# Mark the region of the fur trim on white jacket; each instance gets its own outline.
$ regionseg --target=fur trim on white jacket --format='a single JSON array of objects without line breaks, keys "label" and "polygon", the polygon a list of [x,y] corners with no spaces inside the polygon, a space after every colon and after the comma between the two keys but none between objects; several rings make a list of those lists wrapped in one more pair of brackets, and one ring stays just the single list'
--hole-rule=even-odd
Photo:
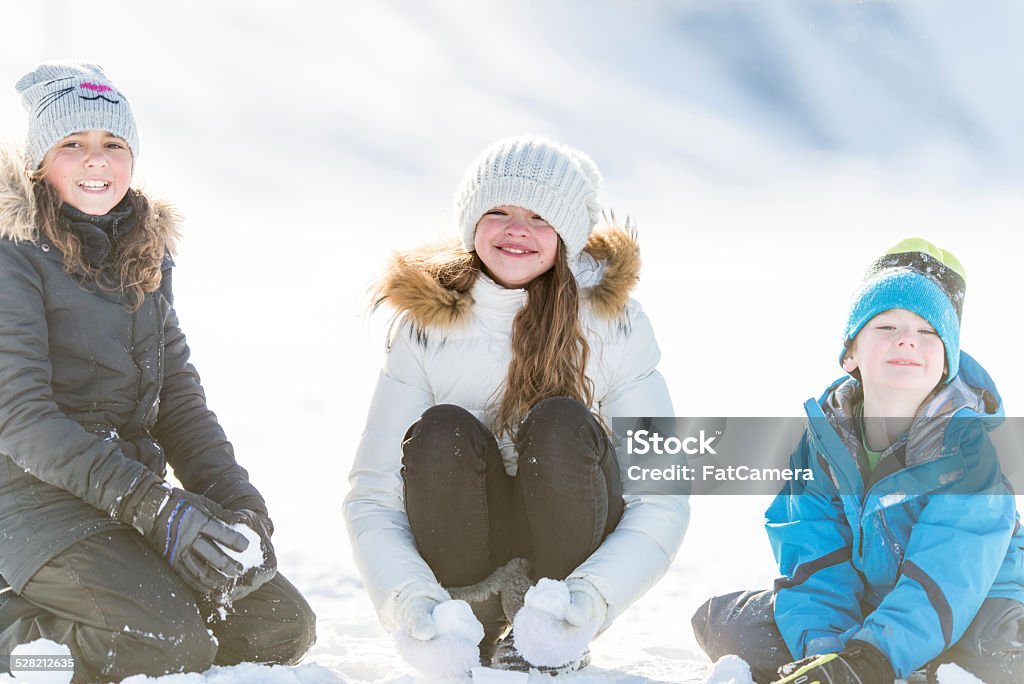
[{"label": "fur trim on white jacket", "polygon": [[[437,582],[432,572],[417,551],[405,510],[401,466],[403,435],[428,407],[453,403],[470,411],[485,425],[493,425],[495,404],[511,358],[510,338],[513,319],[525,302],[525,290],[504,289],[483,275],[465,295],[444,288],[436,278],[451,247],[440,246],[396,257],[379,288],[383,300],[397,309],[397,321],[350,476],[351,488],[343,508],[355,558],[383,626],[390,631],[395,628],[394,599],[405,587],[418,582]],[[663,378],[655,368],[661,356],[649,320],[629,294],[638,279],[639,257],[636,239],[626,230],[613,226],[595,232],[573,270],[582,294],[581,321],[592,353],[586,373],[594,382],[594,407],[609,422],[615,416],[673,416],[672,403]],[[685,496],[624,496],[625,512],[614,532],[569,576],[587,579],[598,589],[610,607],[605,627],[660,579],[675,556],[688,523],[689,509]],[[517,455],[510,439],[498,437],[507,473],[515,475]]]}]

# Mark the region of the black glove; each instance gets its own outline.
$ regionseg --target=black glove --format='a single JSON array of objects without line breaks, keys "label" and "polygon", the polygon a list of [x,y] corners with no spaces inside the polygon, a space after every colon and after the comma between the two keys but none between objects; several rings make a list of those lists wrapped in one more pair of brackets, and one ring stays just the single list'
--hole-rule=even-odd
[{"label": "black glove", "polygon": [[895,680],[894,671],[886,655],[869,643],[851,639],[842,652],[811,656],[779,668],[780,678],[773,684],[893,684]]},{"label": "black glove", "polygon": [[263,560],[261,564],[244,571],[241,576],[237,578],[229,589],[230,600],[235,601],[247,596],[275,577],[277,573],[277,561],[271,540],[271,536],[273,532],[273,524],[269,517],[260,512],[245,509],[233,512],[238,518],[238,522],[247,525],[259,534]]},{"label": "black glove", "polygon": [[178,488],[170,489],[163,483],[151,485],[141,496],[133,496],[134,504],[131,511],[126,511],[118,518],[138,529],[151,548],[158,552],[187,584],[202,595],[225,591],[242,572],[242,565],[228,555],[222,546],[239,552],[247,548],[248,540],[240,533],[229,526],[233,516],[215,503],[204,497]]}]

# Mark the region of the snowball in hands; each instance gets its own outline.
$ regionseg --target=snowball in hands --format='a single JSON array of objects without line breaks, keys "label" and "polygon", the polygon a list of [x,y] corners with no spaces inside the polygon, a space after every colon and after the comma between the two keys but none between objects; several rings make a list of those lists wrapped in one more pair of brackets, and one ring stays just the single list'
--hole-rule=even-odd
[{"label": "snowball in hands", "polygon": [[460,600],[450,600],[437,605],[432,612],[438,636],[451,636],[463,639],[476,645],[484,638],[484,629],[476,618],[467,602]]},{"label": "snowball in hands", "polygon": [[588,581],[574,578],[564,582],[543,578],[526,593],[524,605],[514,619],[514,629],[516,647],[522,656],[532,665],[558,667],[574,661],[581,657],[603,623],[608,610],[604,600]]},{"label": "snowball in hands", "polygon": [[259,566],[263,564],[264,558],[260,537],[258,533],[247,525],[243,523],[235,523],[229,527],[245,536],[249,543],[245,550],[240,552],[225,546],[218,544],[224,551],[228,555],[242,565],[242,573]]},{"label": "snowball in hands", "polygon": [[433,608],[432,617],[435,629],[435,637],[424,640],[417,639],[401,629],[394,633],[397,647],[404,660],[417,670],[431,677],[448,677],[463,676],[480,664],[478,645],[484,636],[483,627],[473,614],[469,604],[461,600],[448,600],[438,604]]}]

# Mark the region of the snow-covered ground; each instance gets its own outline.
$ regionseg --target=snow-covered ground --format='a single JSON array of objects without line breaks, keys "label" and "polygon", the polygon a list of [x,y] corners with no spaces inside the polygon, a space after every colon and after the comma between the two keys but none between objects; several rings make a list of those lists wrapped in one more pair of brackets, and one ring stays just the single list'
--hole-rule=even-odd
[{"label": "snow-covered ground", "polygon": [[[1024,289],[1020,180],[1024,179],[1023,6],[1009,0],[970,5],[949,0],[851,3],[817,0],[765,3],[703,0],[466,2],[181,0],[172,2],[22,0],[4,3],[0,66],[0,139],[19,141],[25,126],[13,83],[39,61],[72,56],[101,63],[134,103],[142,137],[137,179],[150,191],[174,199],[188,221],[175,279],[178,310],[212,405],[272,509],[280,568],[305,592],[318,615],[318,644],[296,669],[245,666],[160,678],[160,684],[271,684],[358,681],[415,682],[378,625],[351,558],[339,507],[383,351],[384,317],[367,317],[367,288],[391,251],[452,233],[451,195],[467,163],[493,139],[522,132],[545,133],[589,152],[604,172],[603,204],[637,221],[646,264],[637,297],[654,321],[678,415],[791,416],[840,371],[835,358],[846,301],[870,260],[904,236],[920,234],[958,254],[969,273],[962,346],[987,366],[1000,385],[1009,415],[1020,415],[1024,397],[1016,351],[1024,330],[1017,300]],[[694,642],[688,616],[712,593],[766,586],[775,575],[760,524],[764,497],[697,497],[687,538],[668,576],[593,645],[593,664],[571,682],[704,682],[711,666]]]}]

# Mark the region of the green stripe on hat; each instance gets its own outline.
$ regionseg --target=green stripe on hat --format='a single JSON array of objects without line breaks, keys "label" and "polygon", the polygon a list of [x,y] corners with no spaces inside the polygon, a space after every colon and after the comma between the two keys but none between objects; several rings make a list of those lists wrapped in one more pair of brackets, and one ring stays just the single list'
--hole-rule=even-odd
[{"label": "green stripe on hat", "polygon": [[958,319],[962,319],[963,304],[966,288],[966,272],[960,261],[951,253],[922,238],[916,237],[902,240],[891,248],[871,265],[865,275],[865,282],[893,269],[905,269],[916,272],[928,278],[941,288],[955,309]]},{"label": "green stripe on hat", "polygon": [[966,281],[966,272],[962,264],[952,253],[942,249],[924,238],[912,237],[901,241],[888,250],[885,254],[897,254],[911,252],[919,252],[929,255],[957,273]]}]

